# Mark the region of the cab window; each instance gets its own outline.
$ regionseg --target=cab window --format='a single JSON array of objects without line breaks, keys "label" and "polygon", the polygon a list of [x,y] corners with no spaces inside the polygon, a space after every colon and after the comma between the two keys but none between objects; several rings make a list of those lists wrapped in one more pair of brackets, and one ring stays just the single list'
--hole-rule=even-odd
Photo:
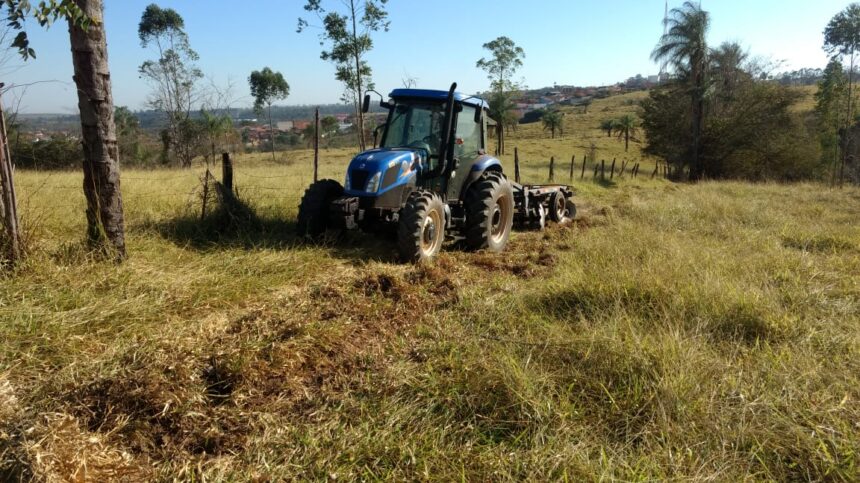
[{"label": "cab window", "polygon": [[481,125],[475,122],[474,119],[476,112],[476,108],[468,105],[464,105],[458,115],[457,122],[455,146],[455,156],[467,159],[477,157],[481,148]]}]

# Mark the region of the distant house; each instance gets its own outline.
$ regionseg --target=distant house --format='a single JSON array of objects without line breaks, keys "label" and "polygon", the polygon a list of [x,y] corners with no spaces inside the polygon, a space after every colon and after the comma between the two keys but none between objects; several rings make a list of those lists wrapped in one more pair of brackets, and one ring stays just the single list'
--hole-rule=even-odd
[{"label": "distant house", "polygon": [[289,131],[293,129],[294,127],[294,122],[292,121],[280,121],[276,123],[276,128],[280,131]]},{"label": "distant house", "polygon": [[303,120],[301,121],[293,121],[293,129],[301,131],[311,124],[311,121],[307,121]]}]

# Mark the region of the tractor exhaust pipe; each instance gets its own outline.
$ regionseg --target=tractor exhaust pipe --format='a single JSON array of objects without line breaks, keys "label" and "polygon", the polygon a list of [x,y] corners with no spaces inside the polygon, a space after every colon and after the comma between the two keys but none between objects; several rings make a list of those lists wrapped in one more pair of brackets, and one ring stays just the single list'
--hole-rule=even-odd
[{"label": "tractor exhaust pipe", "polygon": [[448,158],[451,150],[451,144],[453,139],[452,135],[454,111],[454,95],[457,85],[455,81],[451,86],[448,93],[446,107],[444,122],[444,130],[443,137],[439,151],[440,163],[439,169],[437,175],[446,173],[449,162]]}]

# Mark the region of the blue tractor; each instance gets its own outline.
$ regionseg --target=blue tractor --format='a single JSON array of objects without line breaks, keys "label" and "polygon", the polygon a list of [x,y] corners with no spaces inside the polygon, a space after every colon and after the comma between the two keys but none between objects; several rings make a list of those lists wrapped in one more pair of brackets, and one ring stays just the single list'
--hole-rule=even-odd
[{"label": "blue tractor", "polygon": [[[300,236],[315,238],[330,230],[347,230],[359,228],[374,233],[387,231],[396,233],[397,247],[402,261],[421,262],[432,259],[441,249],[446,240],[462,241],[471,250],[503,251],[514,224],[543,227],[547,217],[558,223],[571,219],[575,214],[571,188],[563,185],[522,185],[510,182],[504,174],[500,161],[487,153],[487,127],[494,122],[488,117],[488,104],[479,98],[458,93],[454,82],[449,91],[410,89],[397,89],[391,92],[389,101],[379,103],[388,110],[387,122],[383,125],[379,147],[360,153],[350,162],[343,185],[332,179],[318,180],[307,189],[300,204],[297,227]],[[362,106],[365,113],[369,109],[370,97],[366,95]]]}]

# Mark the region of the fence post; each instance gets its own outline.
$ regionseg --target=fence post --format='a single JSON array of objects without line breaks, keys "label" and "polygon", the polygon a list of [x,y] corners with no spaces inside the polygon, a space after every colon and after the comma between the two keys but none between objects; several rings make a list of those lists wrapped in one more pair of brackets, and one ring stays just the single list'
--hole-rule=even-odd
[{"label": "fence post", "polygon": [[655,168],[653,172],[652,171],[651,179],[654,179],[657,174],[659,166],[659,163],[657,163],[656,165],[655,163]]},{"label": "fence post", "polygon": [[[7,238],[9,239],[9,246],[8,257],[10,262],[14,264],[20,259],[21,253],[16,198],[14,186],[12,161],[9,153],[5,119],[5,115],[0,104],[0,208],[2,208],[3,222]],[[4,85],[0,83],[0,89]],[[1,258],[5,254],[0,254]]]},{"label": "fence post", "polygon": [[210,172],[208,167],[204,175],[204,181],[203,194],[201,216],[201,221],[205,219],[206,215],[207,208],[207,204],[209,193],[209,184]]},{"label": "fence post", "polygon": [[593,179],[596,181],[599,168],[599,165],[595,162],[593,169]]},{"label": "fence post", "polygon": [[316,182],[318,181],[318,173],[319,151],[320,127],[319,107],[315,108],[314,126],[315,124],[314,137],[314,143],[313,176],[313,181]]},{"label": "fence post", "polygon": [[613,158],[613,160],[611,166],[610,180],[612,180],[614,177],[615,170],[616,158]]},{"label": "fence post", "polygon": [[620,170],[619,177],[622,179],[626,168],[626,166],[628,163],[627,159],[623,160]]},{"label": "fence post", "polygon": [[605,179],[605,160],[601,160],[601,170],[600,168],[601,173],[600,176],[602,181],[606,180]]},{"label": "fence post", "polygon": [[520,169],[519,162],[518,149],[516,146],[514,149],[514,167],[515,181],[516,183],[520,183]]},{"label": "fence post", "polygon": [[583,180],[587,162],[587,155],[585,155],[583,159],[582,166],[581,174],[581,178],[579,178]]},{"label": "fence post", "polygon": [[571,160],[569,174],[569,181],[572,182],[574,174],[575,160],[575,154],[573,154]]},{"label": "fence post", "polygon": [[549,168],[549,181],[552,182],[554,181],[554,156],[552,156],[550,161]]},{"label": "fence post", "polygon": [[229,193],[233,193],[233,167],[229,152],[223,152],[222,155],[222,183],[225,189],[225,192]]}]

